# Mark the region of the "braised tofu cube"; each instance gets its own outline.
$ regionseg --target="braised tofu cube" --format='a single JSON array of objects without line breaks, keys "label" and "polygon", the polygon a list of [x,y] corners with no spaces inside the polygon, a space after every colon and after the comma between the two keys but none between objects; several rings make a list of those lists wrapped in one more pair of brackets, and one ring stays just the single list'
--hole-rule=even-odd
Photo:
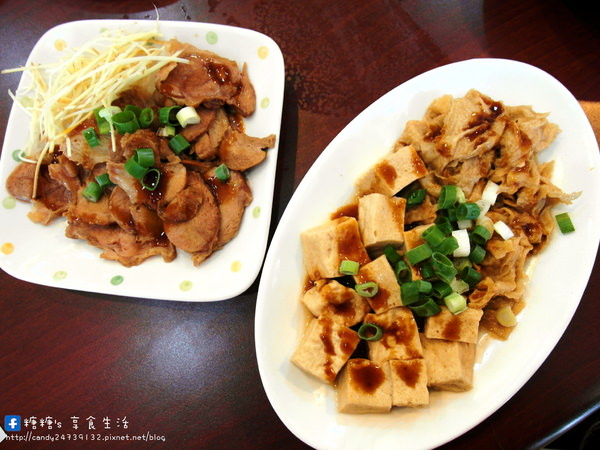
[{"label": "braised tofu cube", "polygon": [[426,175],[427,171],[426,166],[418,154],[415,148],[411,146],[405,146],[387,154],[384,158],[360,177],[357,182],[357,190],[360,195],[372,193],[380,193],[390,197],[394,195],[414,181]]},{"label": "braised tofu cube", "polygon": [[381,362],[396,359],[404,360],[418,358],[422,358],[422,349],[417,326],[412,313],[410,309],[404,306],[391,309],[381,314],[369,314],[365,317],[364,322],[375,324],[382,328],[383,334],[382,339],[375,341],[368,341],[369,358],[374,361]]},{"label": "braised tofu cube", "polygon": [[423,232],[432,225],[430,224],[426,224],[424,225],[420,225],[415,227],[410,230],[404,232],[404,242],[406,251],[416,248],[420,245],[426,243],[422,237]]},{"label": "braised tofu cube", "polygon": [[406,407],[404,406],[413,407],[427,405],[429,402],[429,391],[427,385],[427,373],[424,359],[419,358],[408,360],[389,360],[392,383],[392,402],[393,406]]},{"label": "braised tofu cube", "polygon": [[370,309],[369,303],[353,289],[343,285],[336,280],[328,280],[322,279],[315,282],[313,287],[306,291],[302,298],[302,301],[311,313],[316,317],[328,317],[342,325],[350,327],[362,321]]},{"label": "braised tofu cube", "polygon": [[473,384],[473,371],[476,353],[476,345],[468,343],[455,341],[450,341],[438,339],[430,339],[421,334],[421,338],[425,363],[427,371],[428,386],[433,389],[452,391],[458,392],[470,390]]},{"label": "braised tofu cube", "polygon": [[339,270],[342,260],[351,260],[365,265],[370,259],[361,240],[357,219],[350,217],[340,217],[308,230],[301,233],[301,239],[304,263],[308,276],[312,280],[317,280],[323,278],[335,278],[341,276]]},{"label": "braised tofu cube", "polygon": [[337,403],[338,411],[342,413],[377,413],[390,412],[392,405],[392,387],[389,363],[378,364],[366,359],[350,359],[341,372],[337,384]]},{"label": "braised tofu cube", "polygon": [[426,338],[441,339],[471,343],[477,343],[479,331],[479,324],[484,311],[479,309],[469,308],[458,314],[453,314],[444,306],[440,306],[441,310],[439,314],[427,318],[425,322],[424,330]]},{"label": "braised tofu cube", "polygon": [[363,284],[369,282],[375,282],[377,285],[377,292],[374,296],[366,298],[373,310],[377,313],[385,312],[389,309],[402,305],[400,294],[400,288],[395,274],[385,255],[382,255],[366,265],[360,267],[358,274],[354,277],[357,284]]},{"label": "braised tofu cube", "polygon": [[332,383],[341,369],[357,347],[360,339],[355,331],[339,324],[328,318],[314,318],[309,323],[302,339],[291,358],[292,362],[301,369],[319,379],[328,383]]},{"label": "braised tofu cube", "polygon": [[381,251],[388,245],[398,248],[404,243],[404,217],[406,202],[405,198],[395,197],[391,197],[377,193],[372,193],[359,198],[358,203],[358,219],[359,227],[363,243],[369,252],[374,252]]}]

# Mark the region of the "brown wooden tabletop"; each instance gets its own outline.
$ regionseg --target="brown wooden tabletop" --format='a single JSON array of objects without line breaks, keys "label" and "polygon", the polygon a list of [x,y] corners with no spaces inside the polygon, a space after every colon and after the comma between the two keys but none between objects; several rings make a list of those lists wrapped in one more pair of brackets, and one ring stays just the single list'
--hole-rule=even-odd
[{"label": "brown wooden tabletop", "polygon": [[[81,19],[155,19],[154,3],[161,19],[219,23],[253,29],[271,36],[283,50],[286,67],[285,95],[271,233],[275,228],[296,186],[323,149],[354,116],[390,89],[423,72],[448,63],[476,57],[513,58],[542,68],[565,85],[592,115],[600,100],[600,36],[596,16],[579,1],[502,1],[254,0],[209,0],[205,1],[129,0],[0,0],[0,69],[24,64],[33,46],[45,31],[58,24]],[[0,418],[12,414],[38,418],[37,435],[50,431],[39,419],[53,418],[55,432],[73,433],[73,417],[78,417],[78,433],[88,433],[88,418],[94,418],[97,435],[138,434],[175,448],[302,448],[306,446],[283,425],[269,404],[260,380],[254,346],[254,318],[258,280],[240,297],[216,303],[189,303],[111,296],[40,286],[21,281],[0,271]],[[531,448],[543,446],[600,408],[600,308],[596,304],[600,287],[600,263],[597,259],[587,288],[572,322],[550,356],[525,386],[496,413],[444,448]],[[19,74],[0,75],[0,136],[3,140],[12,102],[6,91],[17,88]],[[90,446],[70,440],[61,446]],[[15,448],[20,444],[13,441],[0,444]],[[111,441],[108,445],[120,447],[128,444]],[[41,442],[35,448],[57,444]]]}]

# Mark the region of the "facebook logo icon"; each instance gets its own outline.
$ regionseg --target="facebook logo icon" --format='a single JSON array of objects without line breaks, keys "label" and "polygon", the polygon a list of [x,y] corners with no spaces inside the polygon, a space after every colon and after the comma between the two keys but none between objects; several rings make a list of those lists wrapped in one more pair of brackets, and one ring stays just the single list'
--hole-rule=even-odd
[{"label": "facebook logo icon", "polygon": [[21,417],[18,415],[5,415],[4,425],[4,429],[8,432],[16,432],[21,430]]}]

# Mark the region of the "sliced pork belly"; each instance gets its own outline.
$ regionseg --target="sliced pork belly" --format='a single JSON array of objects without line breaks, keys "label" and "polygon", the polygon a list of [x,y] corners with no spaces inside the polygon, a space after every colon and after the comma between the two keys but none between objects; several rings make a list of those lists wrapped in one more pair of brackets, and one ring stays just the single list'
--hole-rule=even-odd
[{"label": "sliced pork belly", "polygon": [[252,193],[244,175],[236,171],[230,171],[230,177],[228,181],[224,182],[220,181],[216,176],[214,167],[203,175],[206,182],[214,193],[219,207],[221,218],[217,244],[217,248],[220,248],[236,236],[240,226],[245,209],[252,201]]},{"label": "sliced pork belly", "polygon": [[193,262],[197,265],[209,256],[216,248],[218,240],[220,224],[220,212],[214,195],[200,176],[194,172],[189,172],[186,187],[182,190],[169,202],[159,209],[159,214],[163,222],[165,232],[169,240],[178,248],[191,254]]},{"label": "sliced pork belly", "polygon": [[229,168],[234,170],[243,171],[255,166],[262,162],[266,157],[265,149],[273,147],[275,143],[275,135],[273,134],[263,138],[252,137],[238,131],[232,129],[228,129],[219,148],[219,155],[221,159]]},{"label": "sliced pork belly", "polygon": [[176,249],[166,238],[158,239],[151,236],[143,236],[130,234],[117,225],[93,225],[78,221],[74,221],[68,224],[65,234],[69,238],[86,240],[90,244],[103,250],[101,257],[110,260],[117,261],[127,267],[136,266],[152,256],[160,255],[165,262],[171,262],[176,256]]},{"label": "sliced pork belly", "polygon": [[157,237],[161,236],[164,231],[162,223],[155,210],[149,208],[145,205],[141,204],[132,204],[128,196],[124,190],[117,186],[113,190],[110,196],[109,205],[110,210],[117,224],[125,231],[132,234],[139,233],[140,235]]}]

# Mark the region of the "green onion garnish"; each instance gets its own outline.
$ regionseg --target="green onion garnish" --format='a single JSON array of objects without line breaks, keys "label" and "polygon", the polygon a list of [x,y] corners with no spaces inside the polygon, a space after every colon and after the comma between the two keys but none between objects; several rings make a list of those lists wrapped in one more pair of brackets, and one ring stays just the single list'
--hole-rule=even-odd
[{"label": "green onion garnish", "polygon": [[145,108],[140,111],[138,119],[141,128],[148,128],[152,123],[154,119],[154,112],[152,108],[148,107]]},{"label": "green onion garnish", "polygon": [[110,179],[108,173],[104,173],[96,177],[96,181],[100,187],[101,188],[103,189],[114,184]]},{"label": "green onion garnish", "polygon": [[146,172],[140,181],[144,189],[151,191],[155,190],[159,184],[161,174],[157,168],[149,168]]},{"label": "green onion garnish", "polygon": [[371,298],[377,294],[379,289],[377,283],[373,281],[367,282],[355,285],[355,289],[357,293],[363,297]]},{"label": "green onion garnish", "polygon": [[113,125],[119,134],[132,133],[136,131],[140,128],[139,124],[135,115],[131,110],[125,110],[112,116],[112,121]]},{"label": "green onion garnish", "polygon": [[148,168],[153,166],[155,162],[154,153],[151,148],[138,148],[134,153],[133,157],[138,164],[143,167]]},{"label": "green onion garnish", "polygon": [[469,258],[472,262],[476,264],[480,264],[483,260],[484,259],[486,254],[486,250],[481,246],[479,245],[475,245],[472,249],[470,255],[469,253]]},{"label": "green onion garnish", "polygon": [[448,236],[453,230],[454,229],[451,223],[449,218],[445,216],[440,216],[435,222],[436,226],[442,231],[445,236]]},{"label": "green onion garnish", "polygon": [[101,144],[100,143],[100,142],[97,134],[93,127],[88,127],[90,128],[85,129],[82,133],[87,142],[90,147],[95,147]]},{"label": "green onion garnish", "polygon": [[436,278],[437,278],[437,276],[434,271],[433,266],[430,260],[426,260],[420,264],[420,273],[423,280],[432,280]]},{"label": "green onion garnish", "polygon": [[179,134],[178,134],[171,138],[169,142],[169,146],[175,153],[179,155],[181,152],[189,148],[191,144],[187,141],[183,135]]},{"label": "green onion garnish", "polygon": [[103,191],[97,182],[91,181],[82,192],[83,197],[89,201],[94,203],[98,201],[102,195]]},{"label": "green onion garnish", "polygon": [[127,172],[136,179],[141,180],[144,176],[148,170],[148,168],[142,166],[136,161],[134,157],[131,157],[125,162],[124,167]]},{"label": "green onion garnish", "polygon": [[454,278],[449,284],[453,291],[459,294],[461,294],[468,291],[470,287],[468,283],[463,280],[456,278]]},{"label": "green onion garnish", "polygon": [[422,304],[408,306],[414,314],[421,317],[428,317],[436,315],[441,311],[440,307],[437,304],[431,297],[427,297]]},{"label": "green onion garnish", "polygon": [[459,246],[457,239],[453,236],[449,236],[443,240],[440,244],[437,245],[432,249],[436,252],[441,253],[445,255],[449,255],[453,253]]},{"label": "green onion garnish", "polygon": [[388,261],[391,265],[395,265],[397,262],[401,260],[401,257],[397,250],[391,245],[387,245],[384,249],[384,253]]},{"label": "green onion garnish", "polygon": [[467,305],[465,297],[455,292],[453,292],[445,297],[444,296],[444,301],[445,305],[452,314],[458,314],[462,312],[467,309]]},{"label": "green onion garnish", "polygon": [[438,245],[443,241],[446,236],[444,232],[438,226],[434,224],[426,229],[421,236],[432,248]]},{"label": "green onion garnish", "polygon": [[451,207],[456,203],[457,199],[457,187],[453,185],[445,185],[441,187],[440,194],[438,200],[438,209],[447,209]]},{"label": "green onion garnish", "polygon": [[473,229],[469,234],[470,239],[476,244],[483,245],[489,240],[491,236],[491,232],[487,228],[482,225],[476,225]]},{"label": "green onion garnish", "polygon": [[410,281],[412,277],[412,273],[408,265],[404,260],[400,259],[394,266],[394,271],[397,279],[400,283]]},{"label": "green onion garnish", "polygon": [[479,206],[475,203],[464,202],[466,203],[461,203],[456,207],[457,220],[472,220],[478,218],[481,210]]},{"label": "green onion garnish", "polygon": [[142,109],[140,107],[130,104],[129,104],[124,107],[124,111],[131,111],[138,119]]},{"label": "green onion garnish", "polygon": [[458,273],[451,261],[451,260],[444,255],[438,252],[434,252],[431,257],[433,268],[435,272],[439,279],[449,284]]},{"label": "green onion garnish", "polygon": [[215,170],[215,174],[218,179],[222,182],[225,182],[229,180],[230,176],[230,171],[226,164],[222,162],[222,164],[218,166]]},{"label": "green onion garnish", "polygon": [[479,283],[479,282],[482,278],[482,274],[475,269],[471,267],[467,267],[461,272],[461,276],[462,280],[466,282],[471,287],[473,287]]},{"label": "green onion garnish", "polygon": [[361,325],[358,331],[358,336],[362,339],[368,341],[376,341],[381,339],[383,335],[383,329],[378,325],[373,323],[367,322]]},{"label": "green onion garnish", "polygon": [[339,272],[343,274],[344,275],[357,275],[359,270],[360,265],[358,262],[350,260],[343,260],[340,265],[339,270]]},{"label": "green onion garnish", "polygon": [[110,133],[110,125],[107,118],[103,116],[99,113],[105,109],[103,108],[98,108],[94,110],[94,114],[97,126],[100,133],[101,134],[106,134]]},{"label": "green onion garnish", "polygon": [[175,105],[171,106],[159,108],[158,113],[159,121],[161,125],[178,126],[179,123],[176,117],[177,113],[182,107]]},{"label": "green onion garnish", "polygon": [[429,258],[432,254],[432,250],[430,246],[426,243],[424,243],[406,252],[405,255],[411,265],[415,265]]},{"label": "green onion garnish", "polygon": [[403,305],[406,306],[410,305],[418,301],[419,299],[420,284],[416,281],[411,281],[401,284],[401,300]]},{"label": "green onion garnish", "polygon": [[180,125],[184,128],[188,125],[200,123],[201,119],[194,107],[190,106],[187,106],[180,109],[176,114],[176,118]]},{"label": "green onion garnish", "polygon": [[426,196],[426,190],[424,189],[418,189],[414,191],[413,191],[408,195],[406,205],[407,207],[416,206],[422,204]]},{"label": "green onion garnish", "polygon": [[564,211],[564,213],[557,214],[555,217],[560,230],[562,234],[569,233],[575,231],[575,228],[572,222],[568,213]]},{"label": "green onion garnish", "polygon": [[432,293],[436,298],[441,299],[442,299],[451,293],[452,293],[452,289],[450,285],[448,283],[441,281],[437,280],[439,281],[434,281],[432,284]]}]

